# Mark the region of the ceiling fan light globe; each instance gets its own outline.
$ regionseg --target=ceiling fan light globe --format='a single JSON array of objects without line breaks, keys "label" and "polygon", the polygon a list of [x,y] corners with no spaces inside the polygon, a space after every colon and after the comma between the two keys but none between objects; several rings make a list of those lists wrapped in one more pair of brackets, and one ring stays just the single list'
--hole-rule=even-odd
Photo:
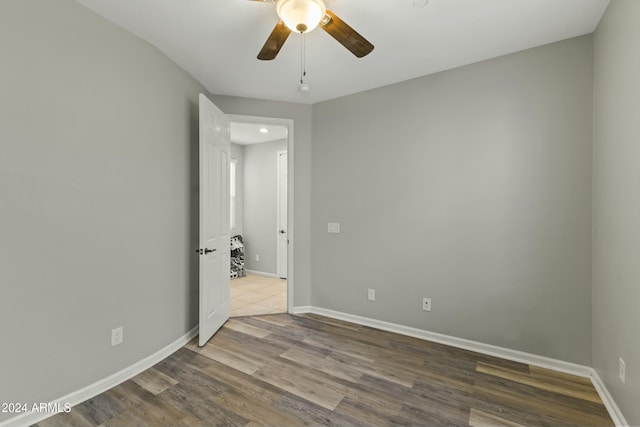
[{"label": "ceiling fan light globe", "polygon": [[277,0],[276,5],[276,9],[277,13],[280,18],[290,30],[297,32],[309,32],[316,28],[326,13],[326,7],[323,0]]}]

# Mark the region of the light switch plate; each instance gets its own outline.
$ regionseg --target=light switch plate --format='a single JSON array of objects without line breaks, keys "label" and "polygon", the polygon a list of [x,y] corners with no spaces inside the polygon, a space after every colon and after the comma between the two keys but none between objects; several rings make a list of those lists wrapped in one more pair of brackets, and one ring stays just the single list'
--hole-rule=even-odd
[{"label": "light switch plate", "polygon": [[328,223],[328,233],[340,233],[340,223]]}]

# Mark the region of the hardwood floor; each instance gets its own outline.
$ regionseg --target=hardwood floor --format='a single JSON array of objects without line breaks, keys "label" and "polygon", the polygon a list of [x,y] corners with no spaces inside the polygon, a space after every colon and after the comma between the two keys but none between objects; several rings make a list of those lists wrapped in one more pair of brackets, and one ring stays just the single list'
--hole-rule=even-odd
[{"label": "hardwood floor", "polygon": [[195,340],[166,359],[134,378],[73,408],[69,414],[59,414],[39,423],[39,427],[62,426],[305,426],[555,426],[613,426],[612,421],[589,379],[569,375],[314,315],[295,316],[279,314],[259,317],[232,318],[204,347],[199,348]]}]

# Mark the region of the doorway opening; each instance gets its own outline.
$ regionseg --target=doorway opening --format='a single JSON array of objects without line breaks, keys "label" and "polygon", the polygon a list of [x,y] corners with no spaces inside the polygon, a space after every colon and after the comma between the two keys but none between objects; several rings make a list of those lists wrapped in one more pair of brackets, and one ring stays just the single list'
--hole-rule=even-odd
[{"label": "doorway opening", "polygon": [[231,306],[231,317],[291,312],[293,304],[292,248],[293,214],[292,192],[293,146],[293,120],[229,115],[231,122],[230,204],[232,247],[232,278],[230,284]]}]

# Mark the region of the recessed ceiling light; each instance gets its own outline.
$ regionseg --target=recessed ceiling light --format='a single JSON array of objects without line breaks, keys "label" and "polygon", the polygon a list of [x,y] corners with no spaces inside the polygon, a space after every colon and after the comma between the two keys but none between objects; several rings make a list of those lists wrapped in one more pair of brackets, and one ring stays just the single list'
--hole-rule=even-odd
[{"label": "recessed ceiling light", "polygon": [[268,129],[264,127],[263,127],[259,129],[260,132],[264,134],[269,133],[269,129]]},{"label": "recessed ceiling light", "polygon": [[413,0],[413,6],[416,7],[424,7],[428,5],[429,1],[430,0]]}]

